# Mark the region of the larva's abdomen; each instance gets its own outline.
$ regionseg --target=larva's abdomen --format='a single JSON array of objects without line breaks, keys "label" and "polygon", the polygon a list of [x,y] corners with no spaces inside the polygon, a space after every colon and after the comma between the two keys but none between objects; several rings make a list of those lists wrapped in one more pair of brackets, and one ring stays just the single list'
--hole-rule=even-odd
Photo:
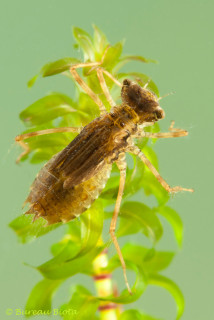
[{"label": "larva's abdomen", "polygon": [[26,213],[35,214],[35,219],[41,216],[47,220],[48,224],[53,224],[59,222],[67,222],[75,218],[89,208],[94,201],[101,193],[110,175],[112,165],[105,163],[102,167],[96,174],[89,179],[69,189],[63,188],[64,179],[61,177],[56,177],[48,170],[53,160],[52,158],[42,169],[35,180],[31,187],[31,191],[26,201],[30,203],[30,208]]}]

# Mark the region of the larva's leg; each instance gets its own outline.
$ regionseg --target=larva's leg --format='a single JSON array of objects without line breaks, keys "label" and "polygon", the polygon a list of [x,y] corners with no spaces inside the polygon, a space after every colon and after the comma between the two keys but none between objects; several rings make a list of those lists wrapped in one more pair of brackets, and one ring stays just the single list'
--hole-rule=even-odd
[{"label": "larva's leg", "polygon": [[82,88],[85,92],[85,93],[89,95],[93,101],[97,104],[100,110],[101,115],[108,113],[105,107],[100,99],[91,89],[86,83],[79,75],[76,70],[76,69],[86,67],[95,67],[101,64],[101,62],[92,62],[90,63],[82,63],[74,65],[70,68],[70,72],[75,80]]},{"label": "larva's leg", "polygon": [[123,194],[125,184],[126,174],[126,167],[125,154],[121,154],[120,157],[117,162],[118,167],[120,171],[120,177],[119,188],[116,203],[114,210],[114,211],[110,226],[110,231],[109,231],[113,242],[117,251],[122,267],[126,285],[128,290],[131,295],[132,293],[128,283],[126,272],[126,267],[125,262],[123,258],[121,250],[118,243],[117,238],[115,234],[116,225],[119,212]]},{"label": "larva's leg", "polygon": [[21,158],[26,155],[30,152],[30,149],[28,145],[26,144],[22,141],[31,137],[48,134],[64,132],[75,132],[80,133],[81,129],[81,127],[62,127],[60,128],[56,128],[41,130],[24,134],[16,136],[15,140],[24,150],[17,159],[16,161],[17,163],[20,162]]},{"label": "larva's leg", "polygon": [[171,188],[167,183],[161,176],[157,170],[137,146],[130,146],[129,150],[126,150],[136,155],[140,158],[153,174],[163,187],[165,190],[171,193],[173,193],[181,191],[185,191],[194,192],[194,190],[193,189],[189,189],[178,186]]},{"label": "larva's leg", "polygon": [[185,130],[182,130],[180,131],[167,132],[161,133],[162,132],[158,133],[142,132],[142,136],[140,133],[140,137],[155,138],[171,138],[187,136],[188,134],[189,133]]},{"label": "larva's leg", "polygon": [[158,132],[160,133],[144,132],[143,130],[141,131],[139,130],[136,135],[136,137],[157,138],[168,138],[181,137],[186,136],[188,135],[188,131],[184,130],[185,129],[173,128],[174,124],[174,121],[172,121],[170,126],[169,129],[170,132],[163,132],[165,133]]},{"label": "larva's leg", "polygon": [[105,94],[106,98],[109,103],[111,107],[115,107],[116,104],[111,96],[111,95],[105,81],[103,74],[103,70],[101,68],[97,68],[97,74],[100,84],[100,85],[102,89],[104,94]]},{"label": "larva's leg", "polygon": [[102,72],[108,76],[113,82],[121,88],[122,88],[122,84],[110,73],[107,71],[103,69],[102,68]]}]

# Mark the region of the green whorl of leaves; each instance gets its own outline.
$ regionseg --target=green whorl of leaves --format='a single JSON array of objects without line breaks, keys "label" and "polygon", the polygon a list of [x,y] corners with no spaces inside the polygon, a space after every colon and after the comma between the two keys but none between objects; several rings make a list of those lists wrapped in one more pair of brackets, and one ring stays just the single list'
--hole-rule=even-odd
[{"label": "green whorl of leaves", "polygon": [[[124,237],[131,234],[142,233],[151,243],[150,247],[128,243],[121,249],[128,269],[132,270],[136,275],[136,279],[132,289],[134,295],[129,295],[126,289],[120,292],[118,297],[97,297],[81,285],[74,287],[70,301],[61,307],[62,319],[98,319],[96,314],[100,301],[106,300],[121,304],[128,304],[138,299],[143,293],[148,285],[153,285],[165,288],[174,298],[177,308],[177,319],[181,318],[184,308],[184,300],[181,292],[175,283],[160,273],[168,267],[174,256],[175,252],[157,251],[156,246],[163,234],[163,229],[159,216],[164,217],[172,227],[178,247],[182,246],[183,229],[181,219],[177,213],[166,205],[170,197],[141,161],[134,156],[130,157],[128,164],[126,184],[117,231],[117,237]],[[53,294],[65,280],[78,273],[93,276],[92,260],[110,243],[101,243],[99,239],[102,234],[104,219],[108,219],[112,216],[112,212],[106,211],[106,207],[115,203],[118,188],[119,174],[117,167],[113,166],[112,174],[99,199],[80,218],[68,223],[66,233],[63,239],[52,246],[51,250],[53,257],[36,268],[44,278],[33,289],[27,301],[26,310],[51,310],[51,303]],[[98,108],[88,95],[77,86],[77,94],[75,99],[61,93],[52,93],[41,98],[29,106],[20,113],[20,118],[25,128],[24,133],[50,128],[69,126],[78,126],[88,124],[98,113]],[[150,77],[138,72],[119,72],[120,68],[130,61],[134,60],[145,63],[154,62],[141,56],[131,55],[123,56],[123,41],[111,46],[106,37],[95,25],[93,37],[79,28],[73,28],[73,34],[76,41],[75,48],[82,49],[84,61],[100,61],[106,51],[102,66],[120,81],[127,77],[133,79],[138,79],[143,85],[150,79],[148,88],[159,95],[157,87]],[[27,139],[30,151],[22,160],[38,163],[48,160],[56,153],[61,150],[74,138],[75,134],[69,133],[56,133]],[[26,243],[44,235],[56,228],[61,227],[61,223],[52,226],[44,227],[46,222],[41,218],[32,224],[32,217],[22,215],[10,223],[10,227],[14,230],[21,242]],[[39,77],[47,77],[61,74],[71,79],[69,68],[80,60],[72,57],[66,57],[47,64],[27,84],[31,88]],[[102,93],[95,71],[90,68],[84,68],[81,72],[86,82],[100,98],[109,111],[110,107]],[[135,319],[144,320],[158,320],[140,311],[131,309],[121,313],[118,319],[123,320]],[[151,147],[151,143],[147,138],[137,143],[157,169],[158,163],[156,155]],[[156,200],[156,207],[150,207],[143,202],[131,201],[130,197],[134,195],[138,191],[145,203],[147,196],[153,196]],[[110,79],[104,77],[115,101],[119,102],[120,91]],[[112,272],[121,267],[117,254],[110,259],[106,272]],[[69,308],[79,312],[70,315],[62,312]],[[149,131],[158,132],[159,128],[157,124]]]}]

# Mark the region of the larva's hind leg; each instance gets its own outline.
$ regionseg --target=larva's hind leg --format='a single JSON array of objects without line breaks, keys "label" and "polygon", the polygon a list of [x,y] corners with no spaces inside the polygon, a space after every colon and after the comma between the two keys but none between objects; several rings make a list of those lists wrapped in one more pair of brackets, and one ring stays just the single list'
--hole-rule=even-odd
[{"label": "larva's hind leg", "polygon": [[127,148],[127,151],[132,153],[136,155],[140,158],[153,174],[163,187],[165,190],[171,193],[173,193],[181,191],[185,191],[194,192],[194,190],[193,189],[189,189],[178,186],[174,187],[170,187],[167,182],[163,179],[157,170],[137,146],[129,146],[131,147]]},{"label": "larva's hind leg", "polygon": [[119,212],[123,194],[125,184],[126,176],[126,169],[127,165],[125,159],[125,154],[121,154],[119,158],[116,162],[120,171],[120,177],[119,188],[115,206],[113,215],[110,226],[110,231],[109,231],[117,252],[122,266],[125,282],[128,290],[130,294],[132,294],[128,281],[126,271],[126,267],[124,259],[115,234],[116,225]]},{"label": "larva's hind leg", "polygon": [[75,132],[80,133],[81,131],[81,127],[63,127],[59,128],[55,128],[42,130],[28,133],[16,136],[15,140],[24,150],[19,156],[16,161],[17,163],[20,162],[21,158],[28,154],[30,152],[30,148],[29,147],[23,140],[36,136],[48,134],[64,132]]}]

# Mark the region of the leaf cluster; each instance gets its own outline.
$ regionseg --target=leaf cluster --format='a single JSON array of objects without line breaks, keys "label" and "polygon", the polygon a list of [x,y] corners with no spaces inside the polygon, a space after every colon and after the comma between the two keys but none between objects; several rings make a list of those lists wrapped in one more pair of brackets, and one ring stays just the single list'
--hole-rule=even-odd
[{"label": "leaf cluster", "polygon": [[[182,246],[183,228],[179,215],[171,208],[166,205],[170,197],[151,173],[137,157],[129,155],[127,177],[122,206],[120,212],[120,221],[117,230],[117,237],[123,237],[133,234],[141,233],[150,240],[149,247],[133,243],[127,243],[123,246],[122,251],[127,267],[136,274],[136,279],[132,289],[133,295],[129,295],[126,289],[120,291],[118,296],[110,296],[106,298],[97,296],[81,285],[72,288],[73,292],[70,301],[61,307],[63,319],[97,319],[97,309],[101,301],[108,301],[120,304],[128,304],[140,298],[148,285],[154,285],[162,287],[169,291],[175,300],[177,308],[176,320],[181,317],[184,307],[184,301],[181,291],[174,282],[161,274],[171,263],[175,254],[174,252],[160,251],[156,249],[157,244],[163,235],[163,229],[160,216],[164,217],[171,225],[178,247]],[[94,276],[93,263],[94,259],[109,245],[109,241],[105,242],[101,240],[104,221],[112,216],[112,212],[107,209],[110,205],[114,204],[117,196],[119,177],[119,173],[115,165],[113,167],[112,174],[99,199],[81,217],[68,223],[64,237],[51,247],[52,258],[41,265],[35,267],[44,278],[33,289],[28,299],[26,307],[27,310],[51,310],[53,295],[64,281],[78,273]],[[98,108],[88,95],[75,83],[77,92],[74,99],[62,93],[54,92],[41,98],[23,110],[20,114],[20,118],[25,128],[24,133],[50,128],[85,125],[98,115]],[[121,68],[127,63],[133,60],[146,63],[155,61],[139,56],[123,55],[123,41],[111,46],[105,35],[95,25],[93,37],[80,28],[73,28],[73,34],[76,41],[75,48],[82,50],[84,61],[103,61],[101,66],[120,81],[126,78],[137,79],[140,83],[145,84],[150,80],[148,87],[159,97],[159,93],[156,84],[145,74],[137,72],[120,72]],[[61,150],[74,138],[75,134],[71,133],[57,133],[28,139],[29,153],[21,160],[39,163],[48,160],[56,153]],[[56,228],[61,227],[61,223],[45,227],[45,222],[41,217],[32,224],[32,216],[21,215],[10,223],[10,227],[14,230],[21,242],[26,243],[44,235]],[[59,74],[73,80],[68,70],[71,66],[81,61],[73,57],[67,57],[50,63],[42,67],[39,73],[27,83],[31,88],[39,77],[47,77]],[[111,109],[102,91],[94,69],[90,68],[85,68],[80,72],[86,82],[100,98],[108,109]],[[155,142],[146,139],[136,142],[158,170],[158,159],[151,145]],[[136,310],[131,309],[118,314],[118,319],[122,320],[137,319],[151,320],[155,318]],[[120,92],[111,79],[104,77],[111,93],[116,102],[120,103]],[[112,272],[121,267],[117,254],[110,259],[104,272]],[[153,196],[156,200],[156,204],[153,208],[145,204],[147,196]],[[143,201],[133,201],[131,197],[139,192]],[[77,314],[65,314],[67,309],[78,310]],[[160,129],[156,124],[151,130],[156,133]]]}]

